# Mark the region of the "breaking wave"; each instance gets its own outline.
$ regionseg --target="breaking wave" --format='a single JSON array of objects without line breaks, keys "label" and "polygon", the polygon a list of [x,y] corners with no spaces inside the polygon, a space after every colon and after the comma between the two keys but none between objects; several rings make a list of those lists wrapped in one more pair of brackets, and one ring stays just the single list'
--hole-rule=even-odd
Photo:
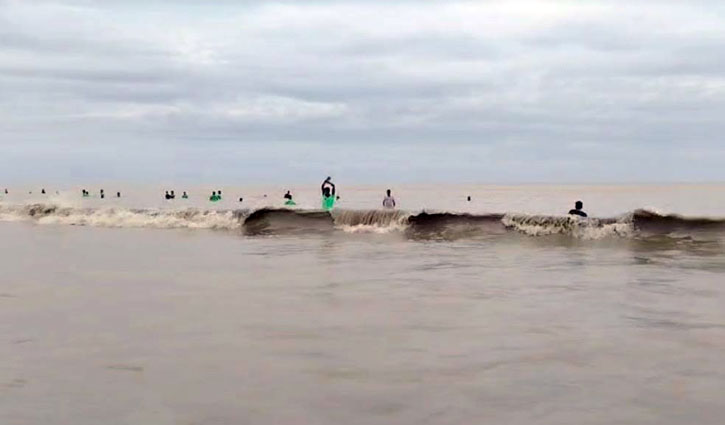
[{"label": "breaking wave", "polygon": [[289,234],[341,231],[348,233],[400,233],[411,238],[453,239],[516,233],[531,236],[564,235],[581,239],[600,239],[610,237],[633,237],[641,235],[657,235],[711,233],[725,233],[725,219],[683,217],[676,215],[664,215],[646,210],[637,210],[616,218],[583,218],[572,216],[551,216],[516,214],[475,214],[444,212],[428,212],[412,213],[396,210],[336,210],[331,213],[323,211],[276,208],[227,210],[189,209],[174,210],[162,209],[89,208],[65,207],[49,204],[0,205],[0,221],[30,221],[36,223],[107,227],[128,227],[214,229],[242,231],[248,235]]},{"label": "breaking wave", "polygon": [[13,206],[0,206],[0,220],[7,221],[31,220],[41,224],[55,224],[102,227],[133,227],[166,228],[211,229],[225,229],[230,230],[239,228],[241,220],[249,211],[243,210],[224,211],[191,209],[177,210],[146,209],[106,208],[77,208],[43,204]]}]

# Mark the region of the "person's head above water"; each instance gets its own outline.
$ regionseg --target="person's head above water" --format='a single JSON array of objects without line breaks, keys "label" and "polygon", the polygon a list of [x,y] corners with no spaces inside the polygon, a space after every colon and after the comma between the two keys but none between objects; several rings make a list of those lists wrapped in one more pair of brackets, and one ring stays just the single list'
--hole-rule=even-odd
[{"label": "person's head above water", "polygon": [[583,209],[583,202],[581,201],[576,201],[575,204],[575,209],[579,210]]},{"label": "person's head above water", "polygon": [[386,194],[388,195],[386,196],[391,196],[391,189],[387,189]]},{"label": "person's head above water", "polygon": [[325,197],[329,197],[330,195],[330,188],[328,187],[324,187],[322,190],[323,194]]}]

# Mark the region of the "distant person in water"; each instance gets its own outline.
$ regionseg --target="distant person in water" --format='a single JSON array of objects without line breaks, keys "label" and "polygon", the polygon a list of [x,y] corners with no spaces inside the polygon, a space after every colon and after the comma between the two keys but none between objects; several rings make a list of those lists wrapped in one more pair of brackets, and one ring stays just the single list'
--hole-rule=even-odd
[{"label": "distant person in water", "polygon": [[471,196],[467,196],[467,201],[470,202],[471,200]]},{"label": "distant person in water", "polygon": [[285,202],[284,204],[289,206],[293,206],[297,204],[294,201],[290,191],[288,190],[285,194],[284,196]]},{"label": "distant person in water", "polygon": [[221,196],[216,193],[218,192],[214,191],[209,199],[210,201],[215,202],[221,200]]},{"label": "distant person in water", "polygon": [[571,215],[576,215],[582,217],[588,217],[586,213],[581,209],[583,209],[583,205],[582,201],[576,201],[574,209],[570,210],[568,214]]},{"label": "distant person in water", "polygon": [[165,191],[165,195],[164,195],[166,200],[170,200],[171,199],[171,195],[170,195],[169,191]]},{"label": "distant person in water", "polygon": [[329,211],[333,209],[336,198],[335,199],[336,192],[336,188],[329,175],[321,185],[322,199],[322,208]]},{"label": "distant person in water", "polygon": [[117,192],[117,198],[120,198],[121,197],[121,193],[119,192]]},{"label": "distant person in water", "polygon": [[175,199],[175,193],[172,189],[170,192],[170,195],[171,199]]},{"label": "distant person in water", "polygon": [[222,198],[222,191],[220,190],[217,191],[218,200],[221,200]]},{"label": "distant person in water", "polygon": [[105,194],[103,189],[100,190],[100,195],[101,199],[104,199],[105,198]]},{"label": "distant person in water", "polygon": [[182,195],[182,199],[188,199],[188,195],[186,191],[184,191]]},{"label": "distant person in water", "polygon": [[46,192],[44,188],[42,189],[41,190],[41,194],[46,194]]},{"label": "distant person in water", "polygon": [[389,190],[388,188],[386,192],[386,197],[383,199],[382,204],[384,208],[390,209],[394,209],[396,206],[396,202],[394,198],[392,197],[390,188]]},{"label": "distant person in water", "polygon": [[240,204],[242,201],[243,203],[243,199],[241,196],[239,199]]}]

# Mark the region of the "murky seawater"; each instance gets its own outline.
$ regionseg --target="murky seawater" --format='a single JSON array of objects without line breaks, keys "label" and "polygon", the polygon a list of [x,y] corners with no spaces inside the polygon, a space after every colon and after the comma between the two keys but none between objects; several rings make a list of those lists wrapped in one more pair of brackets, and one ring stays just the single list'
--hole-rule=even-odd
[{"label": "murky seawater", "polygon": [[[586,238],[565,234],[534,236],[517,231],[495,232],[452,238],[417,238],[403,232],[354,232],[336,231],[245,235],[243,231],[91,227],[33,220],[0,223],[0,425],[47,424],[437,424],[721,424],[725,412],[725,262],[722,233],[703,231]],[[619,194],[620,204],[607,205],[602,216],[629,211],[629,195]],[[717,198],[700,201],[716,217]],[[680,201],[683,212],[698,205]]]}]

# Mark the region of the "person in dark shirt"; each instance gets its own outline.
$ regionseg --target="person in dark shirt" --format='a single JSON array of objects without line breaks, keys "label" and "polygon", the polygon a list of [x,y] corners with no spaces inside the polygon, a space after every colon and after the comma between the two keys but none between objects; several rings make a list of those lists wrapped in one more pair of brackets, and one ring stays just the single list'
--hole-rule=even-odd
[{"label": "person in dark shirt", "polygon": [[577,201],[575,204],[575,209],[570,210],[568,214],[571,215],[576,215],[582,217],[588,217],[588,215],[581,209],[583,209],[583,205],[582,201]]}]

